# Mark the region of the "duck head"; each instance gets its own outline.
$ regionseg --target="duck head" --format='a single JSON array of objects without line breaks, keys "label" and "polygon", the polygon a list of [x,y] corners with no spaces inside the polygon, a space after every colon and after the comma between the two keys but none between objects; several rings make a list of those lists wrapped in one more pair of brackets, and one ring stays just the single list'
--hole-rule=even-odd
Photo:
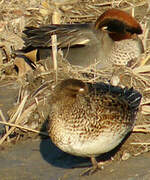
[{"label": "duck head", "polygon": [[115,9],[110,9],[106,11],[97,19],[97,20],[95,23],[95,28],[98,29],[96,30],[101,29],[107,32],[108,32],[109,36],[115,41],[118,41],[126,39],[131,39],[136,36],[134,35],[141,34],[142,34],[142,29],[139,23],[129,14],[121,10]]},{"label": "duck head", "polygon": [[87,86],[83,81],[75,79],[67,79],[65,80],[64,80],[59,84],[56,86],[56,92],[59,97],[60,95],[60,98],[70,97],[75,98],[76,96],[76,95],[80,94],[84,94],[88,91],[88,87]]}]

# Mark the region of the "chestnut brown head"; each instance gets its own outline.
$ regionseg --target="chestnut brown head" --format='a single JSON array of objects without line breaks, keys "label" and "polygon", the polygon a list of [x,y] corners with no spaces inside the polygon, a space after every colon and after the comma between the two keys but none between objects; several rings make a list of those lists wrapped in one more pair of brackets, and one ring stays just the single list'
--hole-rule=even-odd
[{"label": "chestnut brown head", "polygon": [[141,34],[142,32],[142,30],[140,24],[129,14],[121,10],[115,9],[110,9],[106,11],[105,11],[97,20],[95,24],[96,29],[101,29],[107,31],[112,39],[116,41],[117,40],[128,39],[132,38],[132,35],[135,34]]}]

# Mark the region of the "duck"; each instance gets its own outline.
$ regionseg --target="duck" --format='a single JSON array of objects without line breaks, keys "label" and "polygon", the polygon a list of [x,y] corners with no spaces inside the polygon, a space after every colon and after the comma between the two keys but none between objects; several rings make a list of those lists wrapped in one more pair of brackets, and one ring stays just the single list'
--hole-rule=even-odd
[{"label": "duck", "polygon": [[119,145],[129,132],[131,132],[134,126],[137,116],[138,111],[142,96],[138,91],[133,88],[122,88],[118,86],[115,86],[101,82],[91,83],[87,83],[77,79],[73,79],[69,78],[71,79],[66,79],[57,84],[52,93],[50,102],[51,106],[49,111],[48,124],[48,133],[53,143],[64,152],[77,156],[86,157],[91,158],[92,166],[89,171],[91,173],[100,168],[100,164],[96,161],[96,157],[102,154],[110,151]]},{"label": "duck", "polygon": [[[140,25],[135,18],[126,12],[118,9],[111,8],[107,10],[97,19],[95,23],[71,24],[55,24],[45,25],[38,27],[26,27],[23,33],[24,46],[21,51],[26,53],[35,49],[38,49],[38,55],[39,59],[41,59],[52,55],[52,49],[51,51],[52,43],[51,37],[53,34],[57,35],[57,47],[62,50],[64,58],[72,65],[83,67],[88,67],[96,63],[96,69],[104,69],[107,67],[111,67],[113,64],[118,65],[128,65],[129,62],[136,58],[142,53],[144,52],[144,49],[142,41],[137,35],[142,34],[142,29]],[[47,47],[49,49],[46,51]]]}]

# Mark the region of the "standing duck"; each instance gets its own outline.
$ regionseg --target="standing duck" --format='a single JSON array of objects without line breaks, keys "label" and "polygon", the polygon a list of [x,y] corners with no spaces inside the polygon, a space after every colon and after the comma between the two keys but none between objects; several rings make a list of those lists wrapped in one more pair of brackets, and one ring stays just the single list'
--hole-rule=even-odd
[{"label": "standing duck", "polygon": [[[49,25],[41,26],[37,28],[35,27],[28,27],[22,32],[24,33],[23,37],[25,46],[23,49],[24,53],[34,49],[39,49],[39,55],[42,59],[43,49],[47,48],[51,48],[52,44],[51,39],[51,35],[56,34],[57,36],[57,46],[62,49],[64,57],[68,60],[70,64],[85,67],[96,63],[98,69],[103,69],[114,64],[123,65],[127,65],[129,61],[139,56],[144,51],[142,42],[137,35],[143,33],[140,25],[132,16],[125,12],[121,10],[115,9],[109,9],[102,14],[96,21],[95,23],[75,24],[63,24],[57,25],[53,24]],[[46,56],[50,54],[50,50],[48,50]]]},{"label": "standing duck", "polygon": [[136,118],[137,111],[142,97],[140,93],[132,88],[128,89],[110,85],[111,84],[99,83],[92,84],[90,83],[85,83],[80,80],[74,79],[66,79],[57,85],[52,95],[51,100],[51,108],[49,114],[49,129],[48,131],[53,143],[63,151],[73,155],[84,157],[90,157],[93,165],[91,172],[95,171],[99,166],[95,158],[101,154],[108,152],[115,148],[133,128]]}]

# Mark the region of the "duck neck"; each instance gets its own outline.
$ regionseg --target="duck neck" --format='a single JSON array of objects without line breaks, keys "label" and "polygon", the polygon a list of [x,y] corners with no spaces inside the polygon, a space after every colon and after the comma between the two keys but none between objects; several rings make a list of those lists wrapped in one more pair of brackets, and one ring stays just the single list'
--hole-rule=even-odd
[{"label": "duck neck", "polygon": [[114,44],[114,42],[112,38],[111,38],[107,32],[103,31],[101,31],[100,34],[99,38],[100,36],[100,44],[102,47],[101,48],[103,52],[105,58],[106,57],[107,57],[110,52],[110,51],[112,48]]},{"label": "duck neck", "polygon": [[127,39],[132,39],[133,38],[131,34],[132,33],[121,33],[123,34],[119,33],[109,33],[109,37],[114,41],[119,41]]},{"label": "duck neck", "polygon": [[60,94],[58,95],[57,93],[54,97],[54,101],[60,103],[61,105],[65,105],[66,107],[66,105],[70,105],[74,103],[76,99],[76,96],[74,95],[75,96],[71,95],[65,93]]}]

